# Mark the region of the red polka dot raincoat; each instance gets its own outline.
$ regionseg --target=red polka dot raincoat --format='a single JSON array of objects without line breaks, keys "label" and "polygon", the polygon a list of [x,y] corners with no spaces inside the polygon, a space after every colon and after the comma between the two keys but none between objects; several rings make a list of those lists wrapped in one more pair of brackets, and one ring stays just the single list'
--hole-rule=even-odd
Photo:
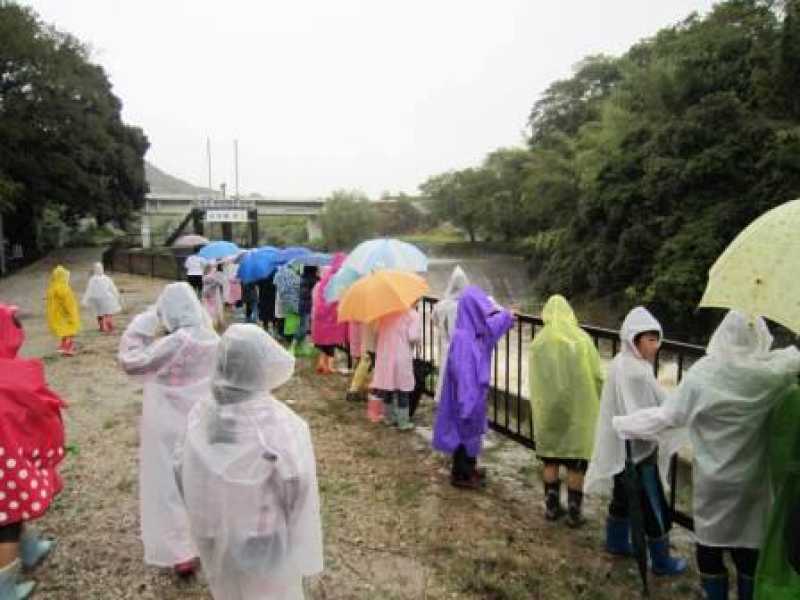
[{"label": "red polka dot raincoat", "polygon": [[16,308],[0,304],[0,527],[23,521],[33,520],[43,515],[62,488],[62,482],[57,468],[64,455],[64,431],[61,416],[62,400],[46,385],[43,366],[40,360],[18,358],[17,353],[24,340],[24,334],[15,316]]}]

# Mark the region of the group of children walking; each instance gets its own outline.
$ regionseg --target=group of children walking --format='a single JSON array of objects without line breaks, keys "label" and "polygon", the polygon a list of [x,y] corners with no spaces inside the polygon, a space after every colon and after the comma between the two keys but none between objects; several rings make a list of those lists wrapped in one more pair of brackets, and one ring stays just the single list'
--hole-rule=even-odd
[{"label": "group of children walking", "polygon": [[[46,303],[45,312],[49,329],[59,341],[58,352],[64,356],[74,356],[77,350],[75,338],[81,329],[80,309],[70,283],[70,272],[59,264],[52,271],[46,293]],[[81,303],[83,307],[91,309],[96,318],[99,331],[105,333],[113,332],[113,316],[122,310],[119,292],[111,278],[106,275],[102,263],[94,263],[92,274],[89,279]]]},{"label": "group of children walking", "polygon": [[[706,599],[727,600],[730,582],[723,556],[729,552],[735,566],[737,598],[748,600],[760,588],[767,598],[789,598],[797,594],[800,484],[796,463],[800,460],[800,392],[795,384],[800,367],[800,352],[793,347],[772,351],[773,340],[764,320],[729,311],[709,342],[706,355],[692,366],[675,390],[667,391],[654,376],[654,366],[664,333],[658,321],[642,306],[629,311],[620,330],[621,349],[604,372],[598,350],[563,297],[555,295],[544,305],[542,327],[529,347],[530,396],[538,458],[542,459],[546,519],[581,527],[583,493],[609,492],[604,546],[614,555],[633,556],[631,513],[641,514],[653,573],[672,576],[687,570],[687,560],[670,555],[671,524],[664,483],[673,454],[688,442],[693,450],[693,505],[697,565]],[[120,338],[119,365],[144,385],[140,441],[139,485],[142,535],[146,563],[173,568],[178,575],[189,576],[201,561],[215,599],[303,598],[302,577],[322,570],[321,523],[313,446],[307,424],[271,393],[291,378],[296,358],[263,329],[253,324],[232,324],[220,339],[212,315],[188,283],[167,284],[155,305],[133,319]],[[43,514],[61,488],[58,465],[65,455],[61,399],[46,386],[41,362],[16,356],[24,338],[16,307],[0,306],[0,598],[15,600],[28,596],[32,585],[18,582],[19,566],[32,567],[49,552],[53,542],[40,539],[28,524]],[[457,267],[432,317],[439,335],[442,363],[437,388],[432,447],[452,456],[451,485],[476,490],[486,485],[486,471],[477,466],[487,428],[487,397],[493,348],[514,323],[512,311],[502,308]],[[415,387],[413,357],[422,330],[416,308],[389,315],[370,325],[338,323],[336,303],[325,300],[325,289],[345,258],[338,254],[318,279],[310,268],[296,274],[297,309],[311,317],[300,321],[320,350],[317,373],[331,373],[333,349],[348,340],[359,361],[347,397],[368,396],[367,415],[403,430],[411,429],[410,396]],[[47,319],[64,355],[72,355],[81,320],[66,268],[54,269],[47,294]],[[97,264],[82,302],[94,309],[101,332],[112,331],[111,316],[120,310],[119,292]],[[294,294],[276,277],[276,302]],[[561,504],[560,468],[567,474],[567,507]],[[639,486],[631,488],[625,461],[633,464]],[[206,300],[206,277],[216,277],[216,267],[205,274],[201,296]]]}]

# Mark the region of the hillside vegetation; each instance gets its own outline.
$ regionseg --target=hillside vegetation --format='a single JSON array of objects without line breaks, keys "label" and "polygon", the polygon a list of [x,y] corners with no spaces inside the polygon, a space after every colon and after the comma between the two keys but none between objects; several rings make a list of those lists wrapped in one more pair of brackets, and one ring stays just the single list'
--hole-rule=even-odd
[{"label": "hillside vegetation", "polygon": [[621,57],[589,56],[575,66],[573,77],[552,83],[531,108],[528,147],[492,151],[481,166],[432,176],[421,187],[436,214],[453,222],[474,238],[515,241],[529,255],[531,270],[545,291],[585,297],[616,297],[624,304],[644,303],[652,306],[677,334],[701,336],[708,327],[703,313],[694,314],[711,264],[734,236],[759,214],[800,194],[800,3],[795,0],[782,3],[759,0],[729,0],[719,4],[705,17],[694,15],[634,45]]}]

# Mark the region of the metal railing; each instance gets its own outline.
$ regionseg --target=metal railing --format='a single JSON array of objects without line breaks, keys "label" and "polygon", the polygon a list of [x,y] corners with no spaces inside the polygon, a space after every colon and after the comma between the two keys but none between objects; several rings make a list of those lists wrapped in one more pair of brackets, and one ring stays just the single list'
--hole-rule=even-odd
[{"label": "metal railing", "polygon": [[[492,376],[487,402],[490,429],[528,448],[535,450],[534,415],[529,399],[528,354],[530,343],[545,324],[540,317],[517,313],[515,324],[496,345],[492,360]],[[654,366],[655,374],[664,385],[673,386],[679,383],[685,370],[706,353],[704,347],[670,340],[663,340]],[[426,383],[426,393],[433,396],[441,360],[441,351],[431,315],[438,299],[425,296],[420,304],[423,334],[417,357],[429,363],[433,374]],[[693,529],[693,521],[688,508],[689,500],[687,492],[691,487],[690,465],[674,457],[670,474],[670,508],[675,522],[689,529]],[[593,340],[603,359],[610,360],[619,350],[619,331],[604,328],[581,325]]]}]

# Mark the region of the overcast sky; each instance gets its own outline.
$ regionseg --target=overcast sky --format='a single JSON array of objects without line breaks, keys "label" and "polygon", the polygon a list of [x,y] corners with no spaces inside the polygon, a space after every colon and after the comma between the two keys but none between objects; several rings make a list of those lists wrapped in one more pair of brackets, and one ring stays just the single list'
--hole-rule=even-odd
[{"label": "overcast sky", "polygon": [[212,181],[215,187],[224,181],[234,190],[233,139],[239,139],[240,191],[287,197],[323,196],[338,188],[359,188],[374,197],[385,191],[416,193],[418,184],[435,173],[477,164],[494,148],[521,144],[528,114],[535,99],[553,80],[569,76],[572,65],[590,53],[622,54],[632,43],[695,12],[705,13],[713,3],[709,0],[557,0],[282,0],[28,0],[44,20],[72,33],[92,47],[94,60],[104,66],[124,106],[123,119],[144,129],[152,145],[146,158],[166,172],[200,185],[207,184],[206,137],[212,141]]}]

